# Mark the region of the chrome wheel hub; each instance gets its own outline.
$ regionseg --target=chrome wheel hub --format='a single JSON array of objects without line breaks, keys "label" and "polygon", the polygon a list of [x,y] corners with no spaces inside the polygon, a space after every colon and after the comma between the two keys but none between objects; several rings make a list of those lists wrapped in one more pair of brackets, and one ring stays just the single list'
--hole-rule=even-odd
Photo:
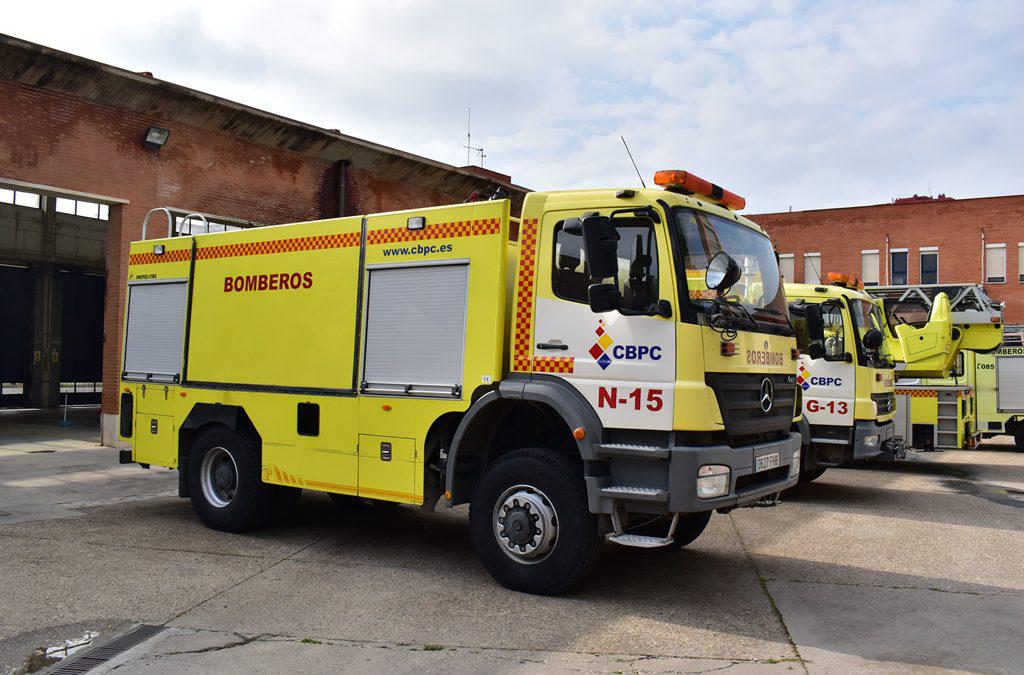
[{"label": "chrome wheel hub", "polygon": [[554,547],[557,536],[557,516],[551,501],[541,492],[532,486],[517,485],[507,489],[497,500],[493,515],[494,534],[501,549],[510,557],[518,562],[526,564],[540,562]]},{"label": "chrome wheel hub", "polygon": [[235,496],[238,483],[238,469],[233,457],[224,447],[216,447],[209,450],[203,458],[200,470],[200,481],[203,494],[208,503],[217,508],[223,508],[229,505]]}]

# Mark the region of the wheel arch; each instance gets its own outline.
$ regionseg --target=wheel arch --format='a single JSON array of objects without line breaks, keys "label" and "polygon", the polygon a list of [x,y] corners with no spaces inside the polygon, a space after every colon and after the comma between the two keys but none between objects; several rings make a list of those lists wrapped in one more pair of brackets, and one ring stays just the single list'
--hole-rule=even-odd
[{"label": "wheel arch", "polygon": [[[452,506],[469,501],[474,485],[485,467],[502,453],[503,448],[493,448],[493,439],[507,421],[521,414],[528,415],[535,423],[537,436],[545,436],[555,450],[571,448],[573,456],[586,462],[597,458],[596,448],[603,436],[603,427],[594,409],[579,392],[562,379],[548,376],[535,376],[531,378],[513,378],[501,382],[497,390],[489,392],[476,401],[462,418],[454,434],[446,465],[445,494],[448,505]],[[584,431],[582,440],[573,436],[573,431],[580,428]],[[524,440],[524,445],[535,444]]]},{"label": "wheel arch", "polygon": [[242,406],[204,403],[196,403],[192,408],[179,428],[178,439],[178,496],[184,498],[190,497],[187,478],[188,470],[189,452],[196,438],[206,428],[217,425],[224,426],[237,433],[247,434],[255,440],[258,451],[262,451],[262,439],[251,419]]}]

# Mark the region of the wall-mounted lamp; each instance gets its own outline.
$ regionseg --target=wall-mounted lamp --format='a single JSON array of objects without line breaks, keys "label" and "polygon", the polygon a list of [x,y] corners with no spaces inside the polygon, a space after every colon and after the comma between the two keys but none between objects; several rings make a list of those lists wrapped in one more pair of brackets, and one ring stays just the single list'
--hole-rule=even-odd
[{"label": "wall-mounted lamp", "polygon": [[170,130],[157,127],[149,127],[143,141],[143,147],[150,150],[160,150],[166,143],[170,134]]}]

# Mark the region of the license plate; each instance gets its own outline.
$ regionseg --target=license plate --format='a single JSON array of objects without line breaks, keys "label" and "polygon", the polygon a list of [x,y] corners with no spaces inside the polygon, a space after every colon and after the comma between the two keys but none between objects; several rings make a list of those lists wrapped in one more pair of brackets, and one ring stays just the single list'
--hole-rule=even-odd
[{"label": "license plate", "polygon": [[764,455],[755,458],[755,472],[760,472],[780,467],[780,453],[772,453]]}]

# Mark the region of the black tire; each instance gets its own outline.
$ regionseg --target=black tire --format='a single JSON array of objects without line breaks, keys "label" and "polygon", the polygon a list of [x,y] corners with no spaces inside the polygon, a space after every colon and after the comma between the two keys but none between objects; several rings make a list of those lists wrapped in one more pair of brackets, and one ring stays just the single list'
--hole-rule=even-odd
[{"label": "black tire", "polygon": [[1020,423],[1017,428],[1014,435],[1015,443],[1017,451],[1024,452],[1024,423]]},{"label": "black tire", "polygon": [[816,468],[818,469],[806,470],[801,470],[798,480],[799,484],[807,484],[821,477],[825,472],[827,468]]},{"label": "black tire", "polygon": [[[700,513],[681,514],[672,543],[667,546],[647,550],[656,551],[677,551],[696,540],[707,527],[713,512],[709,511]],[[648,536],[664,537],[667,533],[671,520],[671,516],[662,516],[651,522],[644,522],[645,515],[639,514],[633,518],[643,524],[637,527],[624,528],[626,532]]]},{"label": "black tire", "polygon": [[[236,433],[224,426],[214,426],[200,433],[190,451],[188,470],[189,493],[194,509],[202,522],[213,529],[230,532],[240,532],[254,529],[266,523],[274,505],[276,493],[274,487],[263,482],[261,478],[261,463],[257,443],[248,435]],[[207,474],[211,476],[211,485],[204,491],[204,478]],[[212,468],[204,468],[204,461],[209,455]]]},{"label": "black tire", "polygon": [[[496,581],[512,590],[541,595],[554,595],[564,592],[582,579],[597,559],[602,541],[598,529],[598,518],[589,511],[586,488],[581,463],[542,448],[526,448],[510,452],[489,465],[475,487],[470,503],[469,522],[473,546],[483,565]],[[528,561],[518,553],[506,553],[507,543],[501,543],[494,524],[504,522],[520,527],[523,522],[530,526],[531,510],[517,507],[511,517],[504,511],[506,521],[497,521],[501,507],[507,503],[502,495],[523,485],[533,491],[530,498],[542,500],[551,527],[535,540],[540,542],[538,549],[550,546],[547,552]]]}]

